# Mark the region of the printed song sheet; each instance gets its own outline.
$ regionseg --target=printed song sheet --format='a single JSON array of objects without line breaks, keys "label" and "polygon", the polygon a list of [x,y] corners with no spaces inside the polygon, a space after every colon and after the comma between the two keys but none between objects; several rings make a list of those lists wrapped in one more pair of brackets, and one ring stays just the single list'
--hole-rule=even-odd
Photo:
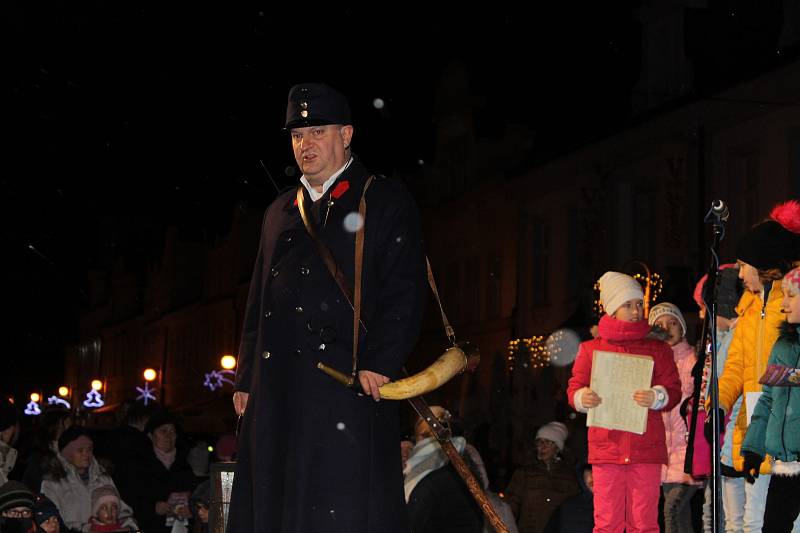
[{"label": "printed song sheet", "polygon": [[632,397],[635,391],[649,389],[651,383],[654,363],[652,356],[601,351],[593,352],[592,371],[590,388],[600,396],[602,403],[588,412],[587,425],[642,434],[646,431],[648,409],[635,403]]}]

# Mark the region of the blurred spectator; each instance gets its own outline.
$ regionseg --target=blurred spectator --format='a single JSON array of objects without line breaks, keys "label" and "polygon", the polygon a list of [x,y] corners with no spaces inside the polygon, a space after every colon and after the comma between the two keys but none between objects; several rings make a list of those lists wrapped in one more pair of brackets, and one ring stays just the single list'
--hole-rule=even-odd
[{"label": "blurred spectator", "polygon": [[408,459],[411,452],[414,446],[414,441],[408,438],[403,438],[400,443],[402,464],[403,469],[405,470]]},{"label": "blurred spectator", "polygon": [[[452,465],[426,423],[420,417],[415,427],[416,443],[410,454],[404,471],[405,479],[404,487],[408,506],[410,529],[415,533],[437,532],[481,533],[483,526],[482,513],[462,479]],[[464,453],[467,441],[461,436],[452,438],[452,443],[478,478],[477,469],[469,456]],[[441,423],[449,423],[450,413],[440,406],[432,406],[431,410]]]},{"label": "blurred spectator", "polygon": [[209,466],[211,453],[209,450],[209,443],[205,440],[201,438],[194,441],[192,445],[187,452],[187,461],[195,476],[199,478],[207,478],[209,474]]},{"label": "blurred spectator", "polygon": [[140,483],[141,465],[145,463],[152,454],[152,442],[144,432],[145,426],[156,409],[155,404],[145,405],[141,402],[135,402],[128,407],[122,424],[113,431],[108,441],[109,449],[103,453],[114,463],[113,480],[122,500],[129,503],[134,508],[134,513],[141,522],[139,515],[143,513],[137,506],[137,488]]},{"label": "blurred spectator", "polygon": [[592,464],[585,464],[578,470],[581,493],[566,499],[559,507],[547,527],[547,532],[558,533],[592,533],[594,527],[593,484]]},{"label": "blurred spectator", "polygon": [[33,511],[34,495],[23,483],[15,481],[6,481],[0,488],[0,530],[4,533],[27,533],[35,531],[35,527],[32,519]]},{"label": "blurred spectator", "polygon": [[17,452],[13,447],[16,441],[18,435],[19,425],[19,419],[17,411],[14,405],[5,398],[0,398],[0,485],[4,484],[8,479],[8,475],[15,465],[17,457]]},{"label": "blurred spectator", "polygon": [[58,440],[62,433],[73,425],[73,418],[70,411],[60,406],[47,407],[40,417],[33,439],[27,465],[23,475],[22,480],[35,494],[40,492],[43,475],[59,468],[58,453]]},{"label": "blurred spectator", "polygon": [[[93,453],[93,443],[87,430],[80,426],[72,426],[64,431],[58,441],[60,469],[45,474],[41,489],[42,493],[51,499],[58,509],[67,527],[84,532],[90,531],[92,513],[92,493],[97,487],[114,486],[114,482],[96,460]],[[137,528],[136,522],[133,518],[131,509],[124,501],[120,501],[119,516],[126,528]]]},{"label": "blurred spectator", "polygon": [[198,485],[192,494],[190,501],[194,519],[193,533],[208,533],[210,490],[210,481],[206,480]]},{"label": "blurred spectator", "polygon": [[50,499],[43,495],[40,495],[35,498],[33,506],[33,521],[36,527],[36,532],[53,533],[67,533],[67,529],[59,512],[55,504]]},{"label": "blurred spectator", "polygon": [[515,470],[505,494],[505,498],[516,518],[520,533],[540,533],[544,530],[553,513],[563,501],[572,496],[579,494],[580,490],[573,461],[564,457],[564,443],[568,435],[567,427],[561,422],[550,422],[539,429],[535,435],[536,458],[531,465]]},{"label": "blurred spectator", "polygon": [[175,418],[167,411],[158,411],[152,415],[144,429],[151,442],[150,450],[138,466],[135,482],[131,487],[133,493],[132,504],[142,528],[146,533],[170,533],[176,522],[180,524],[176,528],[187,525],[192,513],[189,504],[189,497],[195,487],[196,478],[186,459],[186,451],[182,448],[178,448],[179,427]]},{"label": "blurred spectator", "polygon": [[220,462],[231,462],[235,460],[237,449],[236,437],[231,434],[221,435],[216,444],[215,449],[216,456]]}]

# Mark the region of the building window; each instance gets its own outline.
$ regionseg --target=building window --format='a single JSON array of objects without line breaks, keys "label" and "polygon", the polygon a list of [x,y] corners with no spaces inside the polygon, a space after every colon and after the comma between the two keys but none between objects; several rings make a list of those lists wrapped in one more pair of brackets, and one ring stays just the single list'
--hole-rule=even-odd
[{"label": "building window", "polygon": [[549,271],[551,228],[549,223],[544,220],[534,220],[532,226],[532,283],[531,288],[532,292],[531,299],[534,307],[544,306],[549,304]]},{"label": "building window", "polygon": [[487,318],[496,318],[501,315],[502,295],[502,258],[499,254],[491,255],[487,258],[487,274],[488,280],[487,284],[486,305],[486,310]]},{"label": "building window", "polygon": [[476,322],[480,320],[480,294],[481,290],[480,269],[480,259],[476,256],[468,259],[465,265],[465,293],[464,312],[463,316],[466,323]]}]

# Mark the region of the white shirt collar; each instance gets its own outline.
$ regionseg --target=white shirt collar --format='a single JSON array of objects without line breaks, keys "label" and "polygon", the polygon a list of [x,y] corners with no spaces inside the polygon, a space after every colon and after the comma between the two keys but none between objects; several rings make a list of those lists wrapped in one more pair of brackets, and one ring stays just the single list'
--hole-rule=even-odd
[{"label": "white shirt collar", "polygon": [[314,187],[312,187],[304,175],[299,179],[309,193],[311,200],[314,202],[322,197],[341,174],[349,167],[353,160],[352,156],[347,163],[338,170],[329,178],[323,183],[322,192],[318,192]]}]

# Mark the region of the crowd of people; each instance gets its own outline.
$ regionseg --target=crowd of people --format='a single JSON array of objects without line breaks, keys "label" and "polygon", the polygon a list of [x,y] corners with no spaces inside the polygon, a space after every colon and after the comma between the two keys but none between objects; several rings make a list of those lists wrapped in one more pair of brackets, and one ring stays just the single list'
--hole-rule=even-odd
[{"label": "crowd of people", "polygon": [[[207,442],[198,440],[193,446],[183,437],[178,420],[166,410],[153,405],[131,403],[121,424],[113,429],[88,428],[69,411],[56,405],[45,410],[30,434],[20,439],[20,419],[14,405],[4,399],[0,404],[0,532],[93,533],[111,532],[122,533],[204,533],[208,531],[210,483],[208,467],[212,458]],[[215,460],[232,460],[236,454],[229,435],[219,438]]]}]

